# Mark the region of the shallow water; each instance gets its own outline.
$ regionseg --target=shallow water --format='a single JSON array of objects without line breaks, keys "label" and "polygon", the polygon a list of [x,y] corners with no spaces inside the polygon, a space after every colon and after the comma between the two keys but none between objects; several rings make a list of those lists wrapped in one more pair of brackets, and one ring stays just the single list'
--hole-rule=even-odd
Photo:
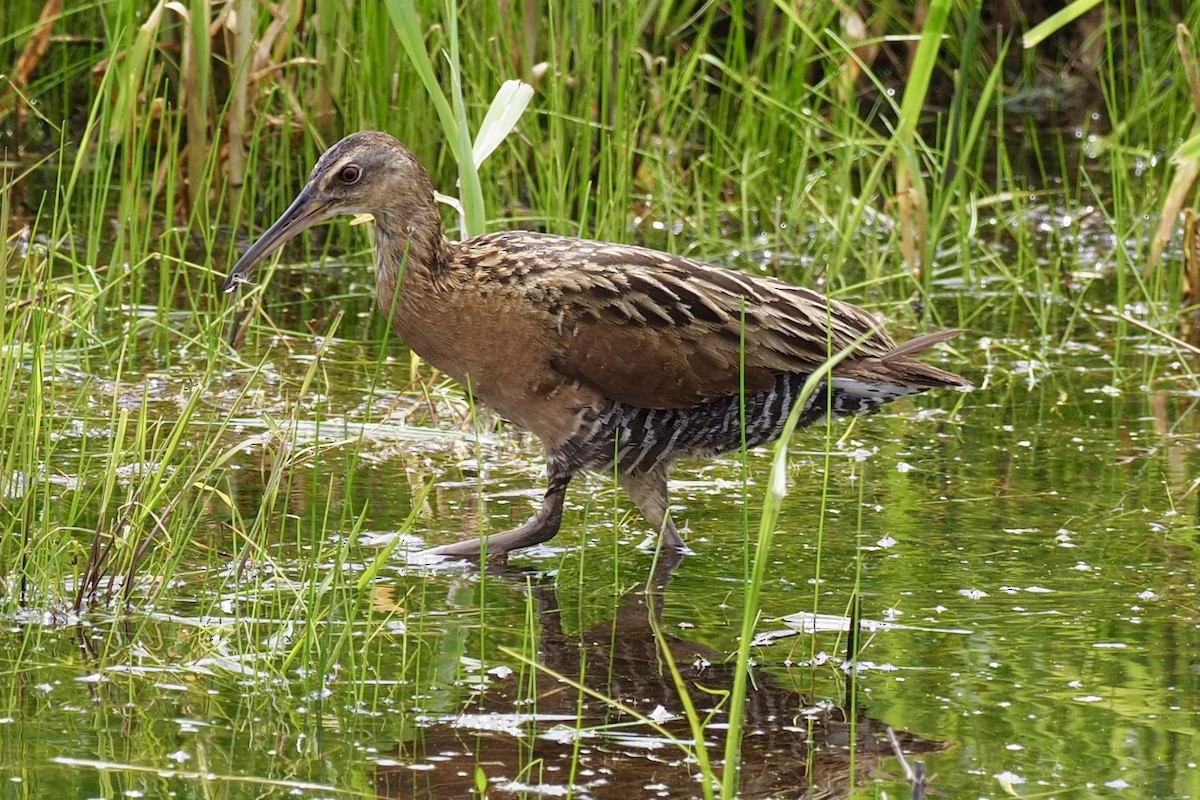
[{"label": "shallow water", "polygon": [[[296,400],[319,349],[311,336],[259,337],[241,352],[250,368],[224,374],[204,391],[215,418],[232,411],[236,423],[220,433],[197,423],[184,436],[190,448],[214,438],[236,451],[200,521],[164,575],[135,575],[127,607],[97,599],[81,614],[71,611],[74,583],[55,588],[62,601],[19,611],[12,580],[0,639],[0,780],[4,796],[463,797],[482,789],[494,797],[700,797],[702,774],[683,697],[699,718],[706,757],[719,769],[745,583],[769,461],[767,451],[677,468],[671,489],[693,553],[676,566],[656,562],[643,523],[606,477],[573,483],[563,532],[546,546],[514,556],[507,568],[429,567],[407,562],[404,550],[519,524],[539,502],[541,461],[533,440],[484,416],[477,434],[463,398],[392,342],[380,344],[368,299],[344,300],[349,322],[320,355],[312,391]],[[830,430],[804,431],[793,443],[790,483],[761,601],[742,770],[743,797],[911,797],[885,729],[892,728],[909,762],[923,762],[929,790],[947,797],[1200,797],[1197,534],[1200,517],[1200,389],[1157,343],[1100,307],[1086,309],[1097,328],[1065,345],[1024,332],[1003,336],[976,331],[936,358],[979,383],[975,392],[926,395]],[[43,474],[10,476],[10,503],[47,480],[57,501],[35,511],[46,531],[66,517],[68,501],[95,505],[88,475],[69,472],[91,440],[110,436],[104,411],[110,402],[170,422],[203,370],[199,352],[123,376],[87,374],[62,353],[50,363],[58,438]],[[845,660],[854,592],[862,599],[855,666]],[[297,318],[311,311],[285,291],[281,303]],[[92,529],[80,527],[78,561],[85,560]],[[146,469],[130,452],[123,475]]]}]

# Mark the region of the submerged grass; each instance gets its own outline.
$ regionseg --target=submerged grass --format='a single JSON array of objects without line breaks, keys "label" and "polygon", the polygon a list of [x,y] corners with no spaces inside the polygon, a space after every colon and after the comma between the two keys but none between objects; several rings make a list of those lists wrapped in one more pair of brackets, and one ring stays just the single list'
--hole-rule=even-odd
[{"label": "submerged grass", "polygon": [[[1143,270],[1162,191],[1175,177],[1170,159],[1195,124],[1183,59],[1155,42],[1174,40],[1176,19],[1142,0],[1103,7],[1078,34],[1098,47],[1030,49],[993,32],[981,3],[932,2],[923,26],[899,3],[869,18],[835,4],[735,3],[526,3],[457,8],[454,3],[321,4],[313,17],[247,4],[179,4],[83,3],[63,15],[29,84],[0,86],[0,124],[9,143],[0,208],[0,524],[0,613],[81,611],[109,603],[146,611],[191,595],[200,572],[222,576],[200,616],[245,593],[243,581],[288,573],[273,555],[281,545],[314,554],[309,566],[239,607],[233,649],[269,653],[254,669],[284,677],[300,664],[315,672],[313,689],[341,667],[365,677],[380,644],[398,642],[414,683],[461,675],[463,658],[491,654],[489,588],[475,590],[478,641],[440,641],[440,663],[419,637],[388,632],[389,621],[420,626],[421,589],[412,588],[384,612],[360,599],[380,584],[393,546],[363,552],[374,508],[354,483],[366,452],[366,427],[347,422],[345,380],[362,391],[355,424],[386,413],[375,394],[385,372],[406,374],[413,389],[391,403],[445,411],[424,366],[389,363],[386,324],[365,314],[369,273],[340,263],[364,261],[361,229],[337,226],[313,235],[309,251],[327,258],[319,270],[272,272],[273,291],[256,294],[243,325],[249,362],[225,344],[233,315],[217,288],[244,235],[282,211],[323,148],[352,129],[384,128],[408,143],[448,194],[470,159],[470,138],[503,82],[518,78],[536,87],[535,99],[514,133],[463,186],[468,231],[511,225],[617,241],[633,240],[743,268],[768,271],[880,309],[899,327],[966,326],[1031,356],[1099,331],[1113,343],[1113,384],[1197,383],[1180,346],[1126,358],[1127,316],[1173,332],[1183,264],[1173,244],[1155,270]],[[699,723],[683,746],[723,797],[736,796],[741,711],[786,461],[775,461],[765,494],[746,505],[745,593],[723,766],[707,753]],[[12,63],[35,30],[40,5],[18,0],[1,11],[0,64]],[[427,513],[434,479],[416,469],[404,533]],[[529,622],[529,646],[505,651],[534,670],[536,632]],[[412,64],[427,56],[420,81],[394,57],[401,41]],[[1179,24],[1200,30],[1200,6],[1183,4]],[[259,636],[258,617],[272,619],[282,638]],[[281,347],[300,368],[278,367]],[[336,474],[317,465],[342,458]]]}]

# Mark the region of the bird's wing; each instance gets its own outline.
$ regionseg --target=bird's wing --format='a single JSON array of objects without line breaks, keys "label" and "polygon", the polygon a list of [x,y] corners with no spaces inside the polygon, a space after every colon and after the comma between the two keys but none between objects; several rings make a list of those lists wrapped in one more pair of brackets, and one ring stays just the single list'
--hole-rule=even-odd
[{"label": "bird's wing", "polygon": [[735,394],[743,387],[751,392],[769,389],[778,373],[808,373],[845,348],[855,348],[844,368],[880,362],[897,346],[866,312],[811,291],[769,278],[744,274],[648,249],[529,234],[508,234],[504,250],[521,253],[520,263],[512,266],[510,281],[553,327],[554,355],[551,366],[567,378],[577,380],[622,403],[647,408],[686,407]]}]

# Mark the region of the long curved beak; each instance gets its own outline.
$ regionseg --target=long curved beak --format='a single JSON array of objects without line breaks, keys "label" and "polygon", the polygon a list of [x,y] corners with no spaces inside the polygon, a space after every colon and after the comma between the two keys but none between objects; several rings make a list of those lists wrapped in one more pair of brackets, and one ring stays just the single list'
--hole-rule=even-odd
[{"label": "long curved beak", "polygon": [[223,292],[232,292],[240,283],[248,282],[248,277],[255,267],[285,243],[303,231],[334,216],[330,211],[330,201],[317,196],[306,186],[287,209],[240,258],[229,273],[223,285]]}]

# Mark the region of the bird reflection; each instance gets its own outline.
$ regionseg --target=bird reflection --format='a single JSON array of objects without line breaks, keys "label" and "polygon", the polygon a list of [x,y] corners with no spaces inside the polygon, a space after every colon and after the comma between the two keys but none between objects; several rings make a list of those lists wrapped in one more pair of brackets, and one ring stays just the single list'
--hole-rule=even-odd
[{"label": "bird reflection", "polygon": [[[714,771],[720,776],[727,718],[726,697],[732,689],[736,667],[722,652],[659,629],[665,591],[681,556],[671,548],[664,548],[647,582],[619,598],[613,617],[575,636],[563,631],[554,581],[498,564],[489,568],[490,576],[529,585],[537,608],[540,642],[536,675],[521,681],[515,675],[486,686],[459,718],[443,720],[422,729],[416,741],[406,742],[394,753],[396,765],[378,767],[375,788],[380,797],[478,797],[477,780],[486,780],[485,792],[495,796],[570,796],[575,798],[700,797],[703,793],[701,770],[684,749],[694,741],[682,698],[681,685],[704,724],[705,746]],[[781,685],[769,673],[757,671],[746,696],[739,798],[843,798],[878,774],[881,761],[894,753],[884,724],[859,711],[853,725],[848,711],[835,705],[812,705],[801,693]],[[896,731],[896,739],[906,755],[941,750],[944,745]],[[673,661],[681,679],[678,685],[668,665]]]}]

